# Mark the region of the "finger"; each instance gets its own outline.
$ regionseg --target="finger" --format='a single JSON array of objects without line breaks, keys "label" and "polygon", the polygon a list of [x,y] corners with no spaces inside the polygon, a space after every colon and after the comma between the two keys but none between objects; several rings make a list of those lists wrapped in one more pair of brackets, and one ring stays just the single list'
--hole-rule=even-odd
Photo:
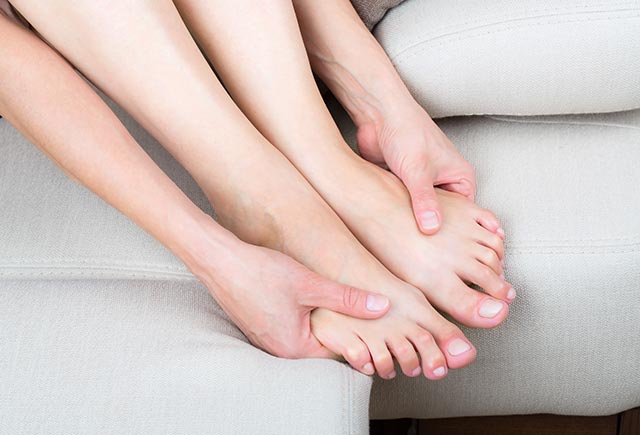
[{"label": "finger", "polygon": [[417,165],[409,171],[405,172],[401,178],[408,190],[411,198],[412,207],[419,229],[424,233],[428,235],[434,234],[440,229],[442,222],[441,215],[435,190],[433,184],[433,178],[430,171],[418,169],[425,166]]},{"label": "finger", "polygon": [[332,281],[318,275],[314,274],[307,282],[298,299],[300,303],[306,306],[324,308],[347,315],[352,317],[366,319],[373,319],[381,317],[389,310],[390,304],[389,299],[385,296]]}]

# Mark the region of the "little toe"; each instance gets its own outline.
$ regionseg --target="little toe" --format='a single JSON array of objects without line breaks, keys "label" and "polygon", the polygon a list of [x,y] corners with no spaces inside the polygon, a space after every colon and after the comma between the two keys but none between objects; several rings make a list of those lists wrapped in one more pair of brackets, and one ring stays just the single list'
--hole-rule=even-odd
[{"label": "little toe", "polygon": [[398,362],[402,371],[406,376],[413,377],[420,375],[421,371],[420,362],[416,350],[411,342],[403,337],[398,337],[393,339],[388,340],[388,348]]},{"label": "little toe", "polygon": [[427,331],[420,329],[410,336],[409,338],[419,353],[422,365],[422,371],[427,378],[433,380],[441,379],[447,375],[448,370],[446,360],[432,335]]},{"label": "little toe", "polygon": [[393,359],[385,342],[381,341],[379,337],[369,339],[369,338],[362,337],[365,343],[366,343],[373,361],[376,370],[379,376],[384,379],[393,379],[396,375],[396,373]]}]

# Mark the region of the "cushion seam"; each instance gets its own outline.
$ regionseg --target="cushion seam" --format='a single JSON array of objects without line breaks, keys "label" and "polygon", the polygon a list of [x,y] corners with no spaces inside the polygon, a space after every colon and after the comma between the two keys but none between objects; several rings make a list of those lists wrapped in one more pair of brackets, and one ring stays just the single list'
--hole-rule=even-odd
[{"label": "cushion seam", "polygon": [[516,119],[492,115],[482,115],[482,117],[491,119],[499,122],[516,123],[539,124],[548,124],[571,125],[577,125],[582,126],[586,125],[593,126],[598,126],[612,128],[618,128],[634,130],[640,130],[640,127],[631,125],[602,122],[585,121],[585,122],[578,121],[560,120],[556,121],[552,120],[547,120],[533,119],[529,120],[523,119]]},{"label": "cushion seam", "polygon": [[[530,18],[537,18],[545,16],[558,16],[572,14],[576,15],[580,13],[605,13],[615,11],[621,11],[620,6],[635,6],[633,2],[626,1],[622,1],[617,3],[604,2],[591,5],[578,5],[571,7],[558,7],[534,9],[526,11],[522,11],[520,14],[504,15],[500,17],[488,16],[462,22],[458,22],[436,28],[432,28],[430,33],[420,35],[420,40],[414,39],[399,51],[404,51],[423,42],[424,37],[431,38],[439,33],[446,32],[450,30],[464,26],[467,30],[474,29],[493,24],[497,24]],[[600,10],[584,11],[575,12],[577,9],[590,8],[602,8],[607,7],[609,9]],[[564,12],[558,13],[550,13],[559,10]],[[614,7],[618,7],[618,9],[611,9]],[[633,10],[636,9],[632,7],[629,9]],[[628,8],[623,10],[629,10]],[[542,13],[549,12],[546,14]]]},{"label": "cushion seam", "polygon": [[[460,41],[508,31],[516,29],[521,29],[529,27],[541,26],[551,24],[562,24],[584,22],[606,21],[615,18],[631,19],[640,18],[640,13],[635,15],[627,15],[619,17],[610,16],[586,19],[562,20],[555,20],[539,21],[523,25],[510,26],[488,32],[468,34],[454,39],[448,39],[437,44],[430,44],[430,42],[439,39],[458,34],[463,35],[478,28],[466,29],[445,35],[438,36],[425,40],[423,40],[390,56],[393,63],[397,66],[408,60],[419,55],[426,50],[438,47]],[[482,27],[493,26],[497,24],[490,24]]]}]

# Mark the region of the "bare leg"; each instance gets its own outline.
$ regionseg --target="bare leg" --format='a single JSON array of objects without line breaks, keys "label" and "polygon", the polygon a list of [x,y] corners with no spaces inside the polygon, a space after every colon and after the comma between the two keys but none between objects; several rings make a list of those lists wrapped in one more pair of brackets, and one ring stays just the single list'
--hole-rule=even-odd
[{"label": "bare leg", "polygon": [[[454,146],[424,110],[415,101],[404,84],[381,46],[363,24],[349,0],[328,0],[320,2],[312,0],[293,0],[304,40],[313,69],[328,85],[349,113],[358,128],[358,144],[362,155],[369,161],[389,167],[402,180],[409,191],[416,220],[422,231],[428,234],[436,233],[442,223],[433,184],[472,198],[475,192],[475,173],[472,167],[463,159]],[[484,223],[490,230],[500,234],[499,222]]]},{"label": "bare leg", "polygon": [[385,310],[374,313],[365,307],[365,301],[370,296],[356,289],[336,284],[322,278],[282,254],[243,243],[216,223],[191,202],[138,145],[108,107],[80,76],[56,53],[33,34],[11,21],[0,10],[0,112],[70,176],[90,189],[129,217],[175,253],[201,280],[253,343],[276,355],[292,357],[328,357],[332,354],[324,349],[310,332],[310,311],[318,305],[368,318],[380,316]]},{"label": "bare leg", "polygon": [[[47,39],[96,83],[111,95],[161,141],[195,177],[214,204],[224,223],[247,241],[280,249],[320,273],[349,285],[366,287],[389,296],[392,309],[380,320],[360,322],[334,313],[319,311],[327,321],[315,323],[328,346],[345,357],[354,367],[371,374],[374,369],[366,364],[372,359],[381,376],[393,377],[392,351],[406,374],[415,375],[419,365],[414,344],[422,358],[424,374],[435,379],[445,375],[447,362],[450,367],[462,366],[474,358],[475,352],[460,330],[440,316],[415,289],[401,282],[380,265],[359,243],[289,162],[259,134],[226,94],[201,55],[171,2],[158,0],[143,2],[111,2],[108,12],[91,1],[77,2],[70,11],[65,1],[17,1],[18,8]],[[432,340],[432,333],[443,349],[457,349],[445,358]],[[343,328],[343,322],[355,322],[349,330]]]},{"label": "bare leg", "polygon": [[[315,85],[296,20],[295,12],[290,0],[264,3],[241,0],[230,3],[220,0],[202,3],[189,0],[176,0],[182,15],[215,65],[227,87],[245,113],[269,140],[278,147],[322,195],[365,246],[399,277],[420,288],[431,302],[463,323],[477,327],[495,327],[507,317],[508,303],[512,300],[511,286],[503,280],[501,262],[503,247],[501,238],[478,223],[498,221],[491,213],[479,208],[462,196],[444,192],[438,194],[442,212],[447,218],[439,234],[428,237],[419,232],[411,212],[409,196],[400,182],[391,174],[359,158],[348,148],[327,110]],[[476,283],[493,297],[471,289],[463,281]]]}]

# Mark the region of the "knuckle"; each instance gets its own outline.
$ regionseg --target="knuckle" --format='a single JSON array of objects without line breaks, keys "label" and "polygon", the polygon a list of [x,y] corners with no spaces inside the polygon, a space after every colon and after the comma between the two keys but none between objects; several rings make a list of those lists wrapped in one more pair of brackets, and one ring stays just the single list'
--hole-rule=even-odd
[{"label": "knuckle", "polygon": [[429,345],[434,342],[434,338],[433,337],[429,332],[423,331],[417,337],[418,344],[421,346],[425,346]]},{"label": "knuckle", "polygon": [[358,304],[360,297],[360,292],[355,288],[350,286],[346,286],[343,291],[343,302],[346,307],[350,308],[354,308]]},{"label": "knuckle", "polygon": [[398,357],[401,358],[405,359],[412,356],[412,354],[415,354],[415,350],[411,347],[407,345],[400,345],[395,348]]},{"label": "knuckle", "polygon": [[347,360],[352,363],[365,363],[368,358],[368,354],[363,347],[357,346],[352,346],[347,348],[344,355]]}]

